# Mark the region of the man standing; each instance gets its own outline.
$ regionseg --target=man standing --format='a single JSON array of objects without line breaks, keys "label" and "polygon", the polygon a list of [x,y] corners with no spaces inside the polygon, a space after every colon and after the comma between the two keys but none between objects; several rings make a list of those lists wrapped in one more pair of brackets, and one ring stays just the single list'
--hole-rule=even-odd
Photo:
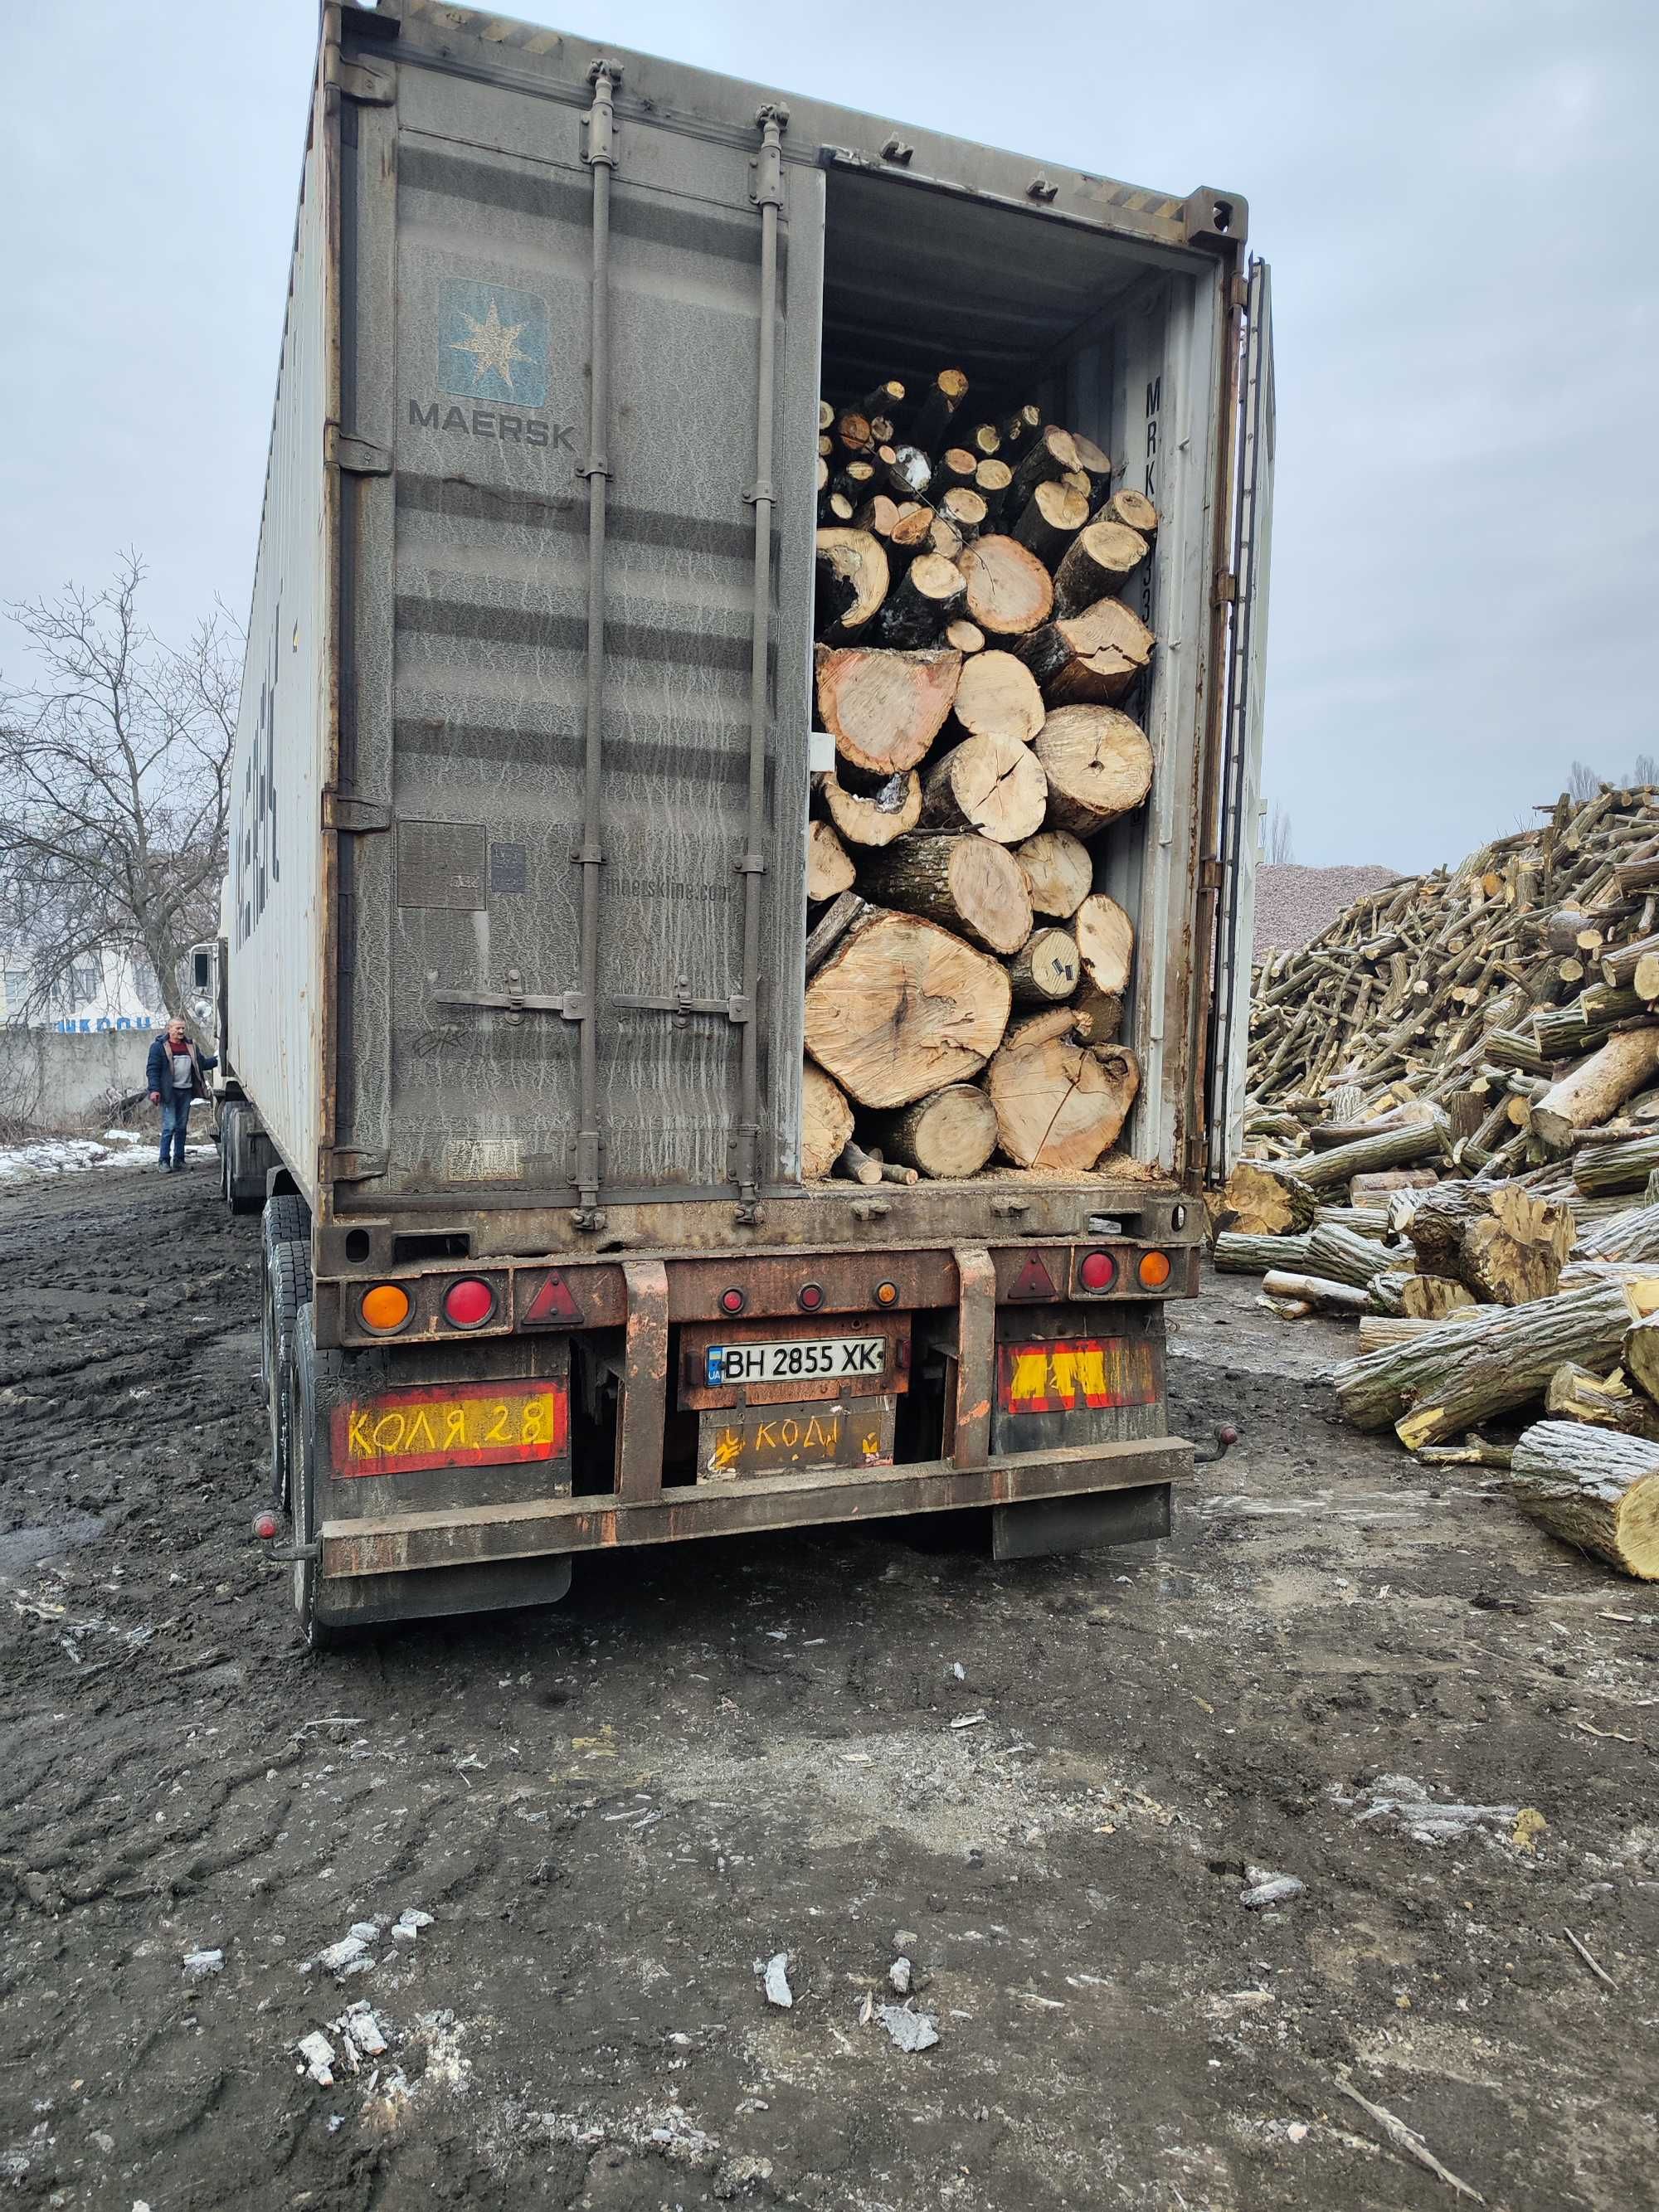
[{"label": "man standing", "polygon": [[218,1065],[216,1057],[201,1054],[189,1036],[184,1018],[174,1016],[150,1047],[147,1066],[147,1085],[151,1103],[159,1104],[161,1110],[159,1165],[163,1171],[181,1171],[185,1164],[185,1151],[190,1110],[193,1098],[208,1095],[204,1072]]}]

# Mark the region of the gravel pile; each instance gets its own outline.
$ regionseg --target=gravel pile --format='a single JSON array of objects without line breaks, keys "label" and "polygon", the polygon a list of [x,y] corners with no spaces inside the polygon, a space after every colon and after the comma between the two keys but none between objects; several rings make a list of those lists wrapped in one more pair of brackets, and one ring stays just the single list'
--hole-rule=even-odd
[{"label": "gravel pile", "polygon": [[1261,866],[1256,873],[1253,960],[1259,961],[1272,951],[1304,948],[1361,896],[1400,880],[1400,872],[1379,866],[1352,866],[1321,868],[1290,864]]}]

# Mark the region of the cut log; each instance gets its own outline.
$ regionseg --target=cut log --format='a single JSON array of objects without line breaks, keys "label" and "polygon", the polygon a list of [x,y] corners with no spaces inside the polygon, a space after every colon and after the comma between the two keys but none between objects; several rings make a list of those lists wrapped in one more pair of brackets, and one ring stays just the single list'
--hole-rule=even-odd
[{"label": "cut log", "polygon": [[987,650],[963,665],[953,702],[953,718],[967,735],[1003,735],[1029,744],[1043,724],[1045,710],[1039,690],[1030,673],[1013,654],[1001,650]]},{"label": "cut log", "polygon": [[966,656],[979,653],[986,648],[986,640],[983,633],[974,623],[960,616],[947,624],[943,641]]},{"label": "cut log", "polygon": [[1047,623],[1053,604],[1053,582],[1042,562],[1009,536],[985,534],[963,550],[959,564],[966,582],[966,612],[989,636],[1020,636]]},{"label": "cut log", "polygon": [[1492,1191],[1486,1217],[1471,1221],[1462,1231],[1458,1275],[1480,1298],[1510,1307],[1548,1297],[1555,1292],[1575,1233],[1571,1213],[1564,1205],[1553,1203],[1513,1185],[1499,1185]]},{"label": "cut log", "polygon": [[893,417],[903,406],[906,396],[906,386],[897,380],[889,380],[876,386],[860,402],[859,411],[869,417]]},{"label": "cut log", "polygon": [[1086,495],[1063,483],[1038,483],[1014,524],[1012,534],[1052,571],[1061,560],[1088,520],[1089,506]]},{"label": "cut log", "polygon": [[1376,1243],[1328,1221],[1317,1220],[1308,1238],[1307,1273],[1322,1279],[1344,1282],[1363,1290],[1382,1269],[1382,1255]]},{"label": "cut log", "polygon": [[1016,649],[1038,680],[1046,698],[1054,705],[1082,703],[1109,704],[1127,692],[1149,664],[1154,643],[1153,634],[1127,604],[1108,597],[1067,618],[1031,626]]},{"label": "cut log", "polygon": [[1008,965],[1014,1000],[1019,1006],[1055,1005],[1069,1000],[1076,991],[1081,971],[1076,941],[1066,931],[1048,927],[1034,931]]},{"label": "cut log", "polygon": [[808,1048],[857,1103],[872,1108],[897,1108],[978,1073],[1002,1039],[1012,1001],[1007,975],[999,963],[938,926],[913,915],[877,910],[860,920],[806,988],[804,1036]]},{"label": "cut log", "polygon": [[1095,1044],[1112,1043],[1119,1040],[1122,1025],[1123,1001],[1121,994],[1103,992],[1086,981],[1072,1004],[1073,1034],[1083,1042]]},{"label": "cut log", "polygon": [[946,491],[939,503],[939,513],[957,530],[964,546],[976,540],[986,521],[988,511],[984,500],[975,488],[958,485]]},{"label": "cut log", "polygon": [[1574,1248],[1575,1257],[1637,1263],[1659,1262],[1659,1205],[1645,1205],[1620,1212],[1583,1231]]},{"label": "cut log", "polygon": [[1133,962],[1134,939],[1133,925],[1125,910],[1104,893],[1091,893],[1080,902],[1070,921],[1085,973],[1097,991],[1121,998],[1127,991]]},{"label": "cut log", "polygon": [[[1634,1314],[1626,1291],[1618,1281],[1595,1281],[1528,1307],[1511,1309],[1480,1305],[1458,1312],[1408,1344],[1343,1363],[1330,1372],[1339,1408],[1347,1420],[1360,1429],[1376,1429],[1397,1420],[1414,1400],[1419,1407],[1440,1403],[1431,1394],[1443,1392],[1463,1370],[1496,1368],[1498,1395],[1484,1411],[1497,1412],[1541,1393],[1555,1368],[1569,1358],[1600,1370],[1613,1364]],[[1421,1441],[1471,1426],[1474,1419],[1448,1401],[1443,1413],[1437,1410]],[[1514,1381],[1506,1387],[1500,1378],[1511,1369]]]},{"label": "cut log", "polygon": [[1091,438],[1073,428],[1071,434],[1076,459],[1076,466],[1088,479],[1093,496],[1103,495],[1110,478],[1112,465],[1109,457],[1103,449]]},{"label": "cut log", "polygon": [[845,527],[829,527],[817,532],[817,627],[819,633],[849,638],[865,627],[882,605],[889,589],[890,574],[886,554],[878,539],[867,532]]},{"label": "cut log", "polygon": [[902,647],[920,647],[933,645],[951,619],[962,611],[965,595],[965,580],[956,565],[931,552],[921,552],[908,565],[884,605],[878,625],[884,645]]},{"label": "cut log", "polygon": [[802,1094],[801,1170],[804,1180],[817,1181],[827,1178],[854,1130],[854,1113],[839,1085],[809,1058],[805,1064]]},{"label": "cut log", "polygon": [[805,975],[809,981],[851,927],[867,909],[867,902],[855,893],[849,891],[841,894],[822,915],[807,936],[805,951]]},{"label": "cut log", "polygon": [[933,1179],[961,1179],[976,1175],[991,1156],[997,1142],[997,1117],[987,1091],[971,1084],[955,1084],[932,1094],[890,1119],[876,1124],[884,1153]]},{"label": "cut log", "polygon": [[880,1164],[849,1137],[836,1163],[836,1172],[844,1178],[867,1187],[878,1184],[883,1179]]},{"label": "cut log", "polygon": [[1419,1269],[1425,1273],[1461,1279],[1461,1253],[1463,1233],[1471,1224],[1487,1216],[1496,1191],[1503,1187],[1465,1180],[1442,1182],[1413,1201],[1401,1227],[1415,1254]]},{"label": "cut log", "polygon": [[920,1173],[915,1167],[883,1160],[880,1170],[882,1179],[886,1182],[908,1187],[915,1185],[920,1181]]},{"label": "cut log", "polygon": [[963,532],[948,516],[936,512],[927,533],[927,550],[958,565],[966,544]]},{"label": "cut log", "polygon": [[1387,1228],[1385,1217],[1377,1211],[1351,1206],[1321,1205],[1317,1218],[1321,1223],[1330,1222],[1366,1239],[1380,1248],[1386,1242]]},{"label": "cut log", "polygon": [[934,514],[933,507],[917,501],[896,503],[892,528],[887,544],[890,567],[899,566],[921,550],[928,550]]},{"label": "cut log", "polygon": [[842,447],[851,453],[863,453],[873,444],[868,416],[857,410],[849,410],[839,416],[835,422],[835,434]]},{"label": "cut log", "polygon": [[976,463],[999,455],[1002,442],[1002,433],[995,424],[987,421],[965,430],[957,425],[957,442],[974,453]]},{"label": "cut log", "polygon": [[1032,915],[1023,878],[1011,854],[986,837],[916,834],[865,860],[860,886],[872,900],[926,917],[1000,956],[1017,952],[1032,933]]},{"label": "cut log", "polygon": [[1439,1325],[1436,1321],[1381,1314],[1362,1316],[1359,1321],[1358,1343],[1360,1354],[1364,1354],[1401,1343],[1410,1341]]},{"label": "cut log", "polygon": [[836,410],[831,403],[822,398],[818,404],[818,428],[821,434],[831,428],[836,418]]},{"label": "cut log", "polygon": [[1650,1401],[1659,1402],[1659,1317],[1649,1316],[1637,1320],[1626,1333],[1620,1349],[1622,1368]]},{"label": "cut log", "polygon": [[1039,483],[1056,480],[1079,467],[1078,452],[1070,434],[1052,423],[1044,427],[1024,452],[1017,465],[1010,500],[1011,512],[1021,513]]},{"label": "cut log", "polygon": [[816,786],[831,820],[844,842],[861,848],[878,849],[888,846],[915,827],[921,817],[922,793],[920,777],[912,770],[891,775],[872,796],[849,791],[832,775],[816,779]]},{"label": "cut log", "polygon": [[1650,1176],[1659,1170],[1659,1133],[1650,1137],[1633,1138],[1612,1143],[1583,1146],[1573,1157],[1573,1179],[1578,1188],[1591,1197],[1644,1190]]},{"label": "cut log", "polygon": [[910,437],[915,445],[935,450],[943,441],[944,434],[969,391],[969,379],[963,371],[952,368],[940,371],[929,383],[915,394],[918,403],[910,426]]},{"label": "cut log", "polygon": [[1035,404],[1027,404],[1016,410],[1003,422],[1002,458],[1012,462],[1016,461],[1027,451],[1042,426],[1042,413]]},{"label": "cut log", "polygon": [[1273,1236],[1308,1232],[1314,1224],[1318,1202],[1315,1194],[1303,1184],[1291,1169],[1272,1163],[1243,1158],[1236,1164],[1229,1175],[1223,1194],[1223,1212],[1232,1228],[1240,1233]]},{"label": "cut log", "polygon": [[1087,1171],[1116,1140],[1139,1089],[1139,1069],[1133,1055],[1120,1046],[1084,1047],[1072,1036],[1069,1009],[1036,1015],[1012,1031],[993,1059],[986,1083],[997,1115],[1000,1148],[1018,1166],[1053,1170]]},{"label": "cut log", "polygon": [[[1492,1323],[1478,1346],[1460,1352],[1449,1366],[1413,1395],[1410,1410],[1395,1422],[1396,1433],[1408,1449],[1438,1442],[1541,1395],[1550,1376],[1565,1358],[1595,1366],[1611,1359],[1607,1340],[1617,1322],[1620,1305],[1629,1314],[1630,1302],[1622,1285],[1607,1283],[1509,1310],[1491,1308],[1503,1316]],[[1601,1300],[1605,1310],[1597,1319],[1594,1302]]]},{"label": "cut log", "polygon": [[982,459],[976,467],[973,487],[985,503],[987,521],[994,524],[1006,507],[1012,480],[1012,470],[1000,459]]},{"label": "cut log", "polygon": [[915,443],[882,448],[878,457],[887,489],[896,498],[902,501],[921,501],[927,497],[934,468],[928,452]]},{"label": "cut log", "polygon": [[818,503],[817,520],[822,526],[842,528],[853,523],[854,516],[854,502],[844,494],[834,490],[823,493]]},{"label": "cut log", "polygon": [[1078,837],[1065,830],[1043,830],[1018,848],[1014,855],[1024,874],[1034,911],[1064,920],[1069,918],[1089,893],[1092,882],[1092,861],[1088,849]]},{"label": "cut log", "polygon": [[1274,1271],[1264,1276],[1262,1288],[1268,1297],[1299,1302],[1308,1309],[1360,1316],[1370,1310],[1370,1299],[1367,1290],[1346,1283],[1297,1273]]},{"label": "cut log", "polygon": [[844,497],[856,508],[870,498],[876,489],[876,470],[872,462],[856,460],[846,465],[832,479],[832,490]]},{"label": "cut log", "polygon": [[1098,519],[1087,526],[1066,552],[1055,575],[1055,611],[1061,618],[1079,616],[1103,598],[1119,596],[1151,551],[1146,538],[1121,523]]},{"label": "cut log", "polygon": [[868,532],[889,546],[890,571],[890,541],[899,511],[897,502],[884,493],[867,500],[857,509],[853,518],[854,526]]},{"label": "cut log", "polygon": [[1472,1307],[1479,1303],[1466,1285],[1455,1279],[1420,1273],[1404,1275],[1400,1279],[1400,1303],[1404,1317],[1427,1322],[1441,1321],[1462,1309]]},{"label": "cut log", "polygon": [[1659,1068],[1659,1024],[1615,1034],[1586,1060],[1532,1105],[1529,1121],[1530,1132],[1551,1150],[1560,1152],[1569,1146],[1576,1132],[1607,1121],[1628,1097],[1648,1083]]},{"label": "cut log", "polygon": [[962,486],[973,487],[979,457],[964,447],[953,445],[941,453],[933,471],[928,488],[928,496],[937,503],[950,489]]},{"label": "cut log", "polygon": [[1076,704],[1050,711],[1035,741],[1035,750],[1049,786],[1047,826],[1087,837],[1142,805],[1150,791],[1152,772],[1152,748],[1139,725],[1118,709]]},{"label": "cut log", "polygon": [[834,898],[852,887],[855,872],[854,865],[834,827],[828,822],[815,820],[809,823],[807,866],[807,898],[813,902]]},{"label": "cut log", "polygon": [[1382,1168],[1408,1164],[1445,1151],[1449,1133],[1444,1114],[1436,1108],[1430,1119],[1298,1161],[1297,1169],[1303,1181],[1316,1191],[1333,1189],[1346,1184],[1354,1173],[1369,1173]]},{"label": "cut log", "polygon": [[846,647],[819,647],[817,653],[817,694],[821,727],[835,737],[837,756],[857,769],[884,778],[911,768],[927,754],[951,708],[963,663],[960,655],[947,648],[921,651],[893,651],[856,646]]},{"label": "cut log", "polygon": [[1659,1579],[1659,1443],[1603,1431],[1573,1422],[1546,1420],[1527,1428],[1517,1441],[1505,1480],[1515,1504],[1540,1525],[1565,1541],[1594,1553],[1628,1575],[1644,1580]]},{"label": "cut log", "polygon": [[924,780],[922,816],[923,826],[951,830],[972,829],[1003,845],[1017,844],[1031,836],[1042,823],[1048,803],[1048,785],[1031,750],[1012,736],[988,735],[969,738],[939,760]]},{"label": "cut log", "polygon": [[1158,512],[1152,501],[1141,494],[1125,486],[1112,495],[1101,509],[1101,518],[1105,520],[1122,524],[1146,538],[1155,536],[1158,523]]},{"label": "cut log", "polygon": [[1407,1189],[1425,1189],[1435,1187],[1439,1180],[1434,1170],[1430,1168],[1387,1170],[1354,1176],[1350,1182],[1350,1203],[1356,1206],[1374,1206],[1380,1211],[1385,1210],[1389,1197],[1397,1191]]},{"label": "cut log", "polygon": [[1645,1396],[1630,1389],[1620,1368],[1604,1378],[1576,1362],[1564,1362],[1549,1380],[1544,1406],[1547,1414],[1632,1435],[1659,1439],[1659,1409]]},{"label": "cut log", "polygon": [[1305,1236],[1277,1237],[1248,1234],[1230,1231],[1222,1232],[1215,1238],[1212,1258],[1217,1272],[1262,1274],[1271,1272],[1307,1272],[1309,1238]]}]

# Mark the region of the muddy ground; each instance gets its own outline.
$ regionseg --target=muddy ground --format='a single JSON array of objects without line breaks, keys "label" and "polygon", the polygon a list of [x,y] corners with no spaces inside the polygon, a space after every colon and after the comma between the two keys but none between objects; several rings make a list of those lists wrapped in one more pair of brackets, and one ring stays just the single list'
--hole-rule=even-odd
[{"label": "muddy ground", "polygon": [[[1243,1443],[1201,1479],[1169,1545],[1006,1567],[888,1528],[586,1562],[558,1612],[380,1634],[346,1655],[302,1656],[278,1577],[245,1534],[261,1484],[252,1225],[222,1215],[208,1164],[183,1178],[88,1176],[0,1197],[0,1695],[7,1784],[0,1850],[0,2189],[26,2204],[194,2212],[196,2208],[783,2206],[1042,2212],[1058,2207],[1417,2207],[1455,2201],[1340,2086],[1397,2113],[1472,2191],[1513,2209],[1652,2203],[1659,1869],[1659,1595],[1613,1578],[1516,1519],[1485,1479],[1432,1481],[1385,1444],[1337,1430],[1309,1373],[1340,1331],[1269,1322],[1237,1281],[1180,1318],[1175,1411],[1188,1434],[1236,1419]],[[389,2047],[324,2087],[296,2070],[295,2044],[367,1999]],[[938,2044],[908,2054],[872,2019],[902,1939]],[[1486,1813],[1442,1838],[1376,1802],[1406,1794],[1389,1775]],[[1276,1910],[1241,1907],[1246,1864],[1299,1877],[1306,1893]],[[376,1917],[360,1973],[337,1980],[313,1954]],[[793,2008],[767,2003],[757,1963],[787,1952]],[[384,1924],[408,1907],[433,1916],[410,1942]]]}]

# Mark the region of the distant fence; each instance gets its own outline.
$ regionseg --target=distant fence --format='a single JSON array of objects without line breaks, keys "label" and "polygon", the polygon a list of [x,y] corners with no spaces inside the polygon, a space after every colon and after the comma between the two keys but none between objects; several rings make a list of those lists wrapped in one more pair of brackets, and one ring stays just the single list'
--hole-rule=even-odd
[{"label": "distant fence", "polygon": [[155,1031],[153,1027],[111,1026],[74,1029],[13,1026],[0,1027],[0,1121],[39,1128],[67,1129],[112,1109],[117,1100],[143,1088],[149,1050]]}]

